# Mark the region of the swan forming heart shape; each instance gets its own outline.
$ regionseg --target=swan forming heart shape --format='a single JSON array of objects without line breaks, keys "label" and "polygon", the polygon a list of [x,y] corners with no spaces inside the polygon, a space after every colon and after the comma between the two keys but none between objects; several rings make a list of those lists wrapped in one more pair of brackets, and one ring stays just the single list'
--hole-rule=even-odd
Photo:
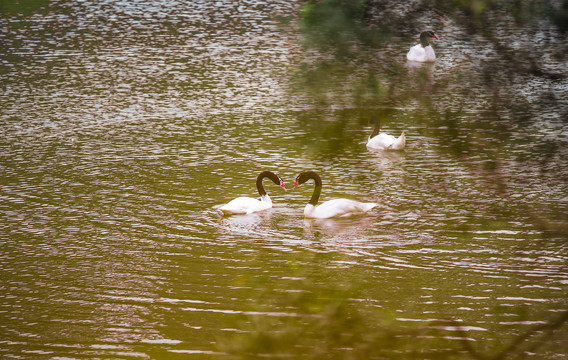
[{"label": "swan forming heart shape", "polygon": [[[306,171],[299,174],[295,180],[295,188],[309,180],[313,180],[315,184],[314,191],[310,200],[304,209],[304,216],[308,218],[321,218],[346,217],[367,212],[379,204],[375,203],[365,203],[347,199],[332,199],[317,206],[322,187],[322,181],[320,176],[314,171]],[[224,215],[237,214],[248,214],[272,208],[272,202],[269,196],[264,189],[262,182],[265,177],[269,179],[286,191],[285,184],[283,180],[276,174],[270,171],[263,171],[257,177],[256,183],[257,189],[260,195],[260,199],[245,197],[238,197],[223,205],[218,208]]]}]

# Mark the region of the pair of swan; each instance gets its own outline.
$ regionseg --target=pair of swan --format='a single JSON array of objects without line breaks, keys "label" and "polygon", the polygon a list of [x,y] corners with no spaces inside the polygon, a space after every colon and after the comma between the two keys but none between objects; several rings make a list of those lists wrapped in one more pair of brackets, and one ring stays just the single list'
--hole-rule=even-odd
[{"label": "pair of swan", "polygon": [[[306,171],[299,174],[295,180],[295,188],[311,179],[314,180],[315,188],[311,198],[304,209],[304,216],[308,218],[321,218],[344,217],[367,212],[379,204],[376,203],[365,203],[347,199],[335,199],[324,202],[318,206],[317,204],[321,193],[322,185],[321,177],[315,171]],[[218,208],[224,214],[248,214],[269,209],[272,207],[272,202],[269,196],[264,189],[262,182],[265,177],[268,178],[285,190],[285,184],[279,176],[269,171],[263,171],[257,176],[256,184],[261,200],[248,197],[239,197],[232,200],[228,203]]]},{"label": "pair of swan", "polygon": [[436,34],[432,31],[425,31],[420,34],[420,44],[416,45],[411,48],[407,54],[407,60],[411,61],[422,62],[434,62],[436,58],[435,52],[430,44],[430,39],[437,38]]}]

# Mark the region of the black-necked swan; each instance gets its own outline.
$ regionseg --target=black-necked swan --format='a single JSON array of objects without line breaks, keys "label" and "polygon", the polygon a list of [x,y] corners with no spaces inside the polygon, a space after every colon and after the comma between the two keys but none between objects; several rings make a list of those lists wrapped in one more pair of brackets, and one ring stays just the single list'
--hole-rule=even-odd
[{"label": "black-necked swan", "polygon": [[366,145],[369,150],[400,150],[404,149],[406,142],[405,134],[406,133],[402,132],[398,139],[391,135],[384,133],[380,133],[380,122],[377,118],[374,123],[374,128],[372,133],[368,140]]},{"label": "black-necked swan", "polygon": [[420,44],[411,47],[407,54],[407,58],[409,61],[424,62],[434,62],[436,58],[435,52],[430,44],[430,38],[437,38],[436,34],[432,31],[425,31],[420,34]]},{"label": "black-necked swan", "polygon": [[249,197],[238,197],[232,200],[228,203],[218,208],[224,215],[235,214],[249,214],[260,211],[266,210],[272,208],[272,200],[266,192],[263,186],[262,182],[265,177],[268,178],[285,190],[285,184],[279,176],[270,171],[263,171],[257,176],[256,185],[258,191],[260,195],[260,199],[257,199]]},{"label": "black-necked swan", "polygon": [[347,199],[335,199],[327,201],[317,206],[322,187],[322,182],[320,177],[315,171],[306,171],[299,174],[295,180],[295,188],[309,180],[313,179],[315,183],[314,191],[310,200],[304,209],[304,216],[308,218],[320,218],[345,217],[366,212],[379,205],[376,203],[365,203]]}]

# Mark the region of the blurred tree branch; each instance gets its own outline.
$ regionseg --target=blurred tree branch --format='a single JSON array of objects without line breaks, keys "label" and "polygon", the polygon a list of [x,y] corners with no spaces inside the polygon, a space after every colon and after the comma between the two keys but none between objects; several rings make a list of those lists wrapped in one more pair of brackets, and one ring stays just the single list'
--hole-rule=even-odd
[{"label": "blurred tree branch", "polygon": [[[306,49],[294,78],[299,88],[315,98],[321,108],[358,109],[360,114],[351,117],[337,116],[342,126],[331,125],[329,121],[319,121],[317,128],[336,132],[348,128],[350,121],[360,125],[368,122],[368,113],[375,111],[385,112],[389,109],[409,109],[405,121],[424,126],[429,134],[450,145],[440,150],[464,160],[482,153],[488,158],[484,168],[472,168],[472,172],[486,172],[490,189],[495,189],[499,196],[509,196],[509,178],[502,168],[511,162],[505,149],[514,141],[534,150],[516,159],[516,164],[532,169],[540,168],[539,176],[548,176],[549,163],[560,159],[564,150],[561,137],[543,139],[538,137],[538,126],[550,118],[568,125],[568,108],[560,90],[566,86],[566,68],[563,64],[568,53],[568,44],[565,39],[568,17],[568,0],[446,0],[407,2],[388,0],[308,0],[302,7],[299,21]],[[412,68],[404,62],[404,55],[409,45],[417,41],[415,35],[425,28],[447,27],[447,42],[459,41],[460,46],[447,45],[436,65]],[[552,217],[542,216],[540,211],[522,211],[533,215],[534,221],[546,231],[561,233],[567,229],[561,215]],[[512,134],[522,132],[525,139],[513,138]],[[479,121],[480,114],[491,121]],[[326,156],[333,156],[334,151],[325,151]]]},{"label": "blurred tree branch", "polygon": [[[504,360],[510,358],[517,358],[517,359],[525,357],[527,353],[536,351],[550,340],[554,332],[563,326],[568,322],[568,310],[562,314],[562,315],[555,319],[544,324],[541,324],[534,326],[515,338],[513,340],[509,345],[499,352],[493,355],[487,355],[483,354],[473,347],[469,341],[464,340],[460,341],[463,347],[474,359],[481,360]],[[523,343],[530,338],[538,336],[540,334],[540,340],[531,342],[529,347],[522,349]],[[460,336],[465,340],[467,337],[465,331],[459,330]],[[461,324],[456,323],[456,327],[459,329]]]}]

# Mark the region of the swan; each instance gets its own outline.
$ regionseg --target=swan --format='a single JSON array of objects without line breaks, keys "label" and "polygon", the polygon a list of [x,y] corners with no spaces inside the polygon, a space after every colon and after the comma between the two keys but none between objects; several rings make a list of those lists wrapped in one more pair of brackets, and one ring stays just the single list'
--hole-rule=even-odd
[{"label": "swan", "polygon": [[335,217],[345,217],[366,212],[379,205],[376,203],[365,203],[347,199],[335,199],[327,201],[317,206],[322,186],[322,182],[320,177],[315,171],[305,171],[298,175],[295,180],[295,188],[309,180],[313,179],[315,183],[315,188],[310,200],[304,209],[304,216],[308,218],[319,218],[321,219]]},{"label": "swan", "polygon": [[228,203],[217,208],[225,215],[236,214],[249,214],[260,211],[266,210],[272,208],[272,200],[266,192],[263,186],[262,182],[265,176],[286,191],[285,184],[279,176],[270,171],[262,171],[257,177],[256,186],[260,195],[260,199],[261,200],[249,197],[238,197],[232,200]]},{"label": "swan", "polygon": [[366,145],[369,150],[400,150],[404,149],[406,142],[405,134],[403,131],[397,139],[394,136],[383,133],[379,133],[380,131],[380,121],[377,119],[374,123],[374,128],[372,133],[368,140]]},{"label": "swan", "polygon": [[429,44],[431,38],[437,38],[436,34],[432,31],[425,31],[420,34],[420,44],[411,47],[407,55],[407,60],[411,61],[422,62],[434,62],[436,58],[433,48]]}]

